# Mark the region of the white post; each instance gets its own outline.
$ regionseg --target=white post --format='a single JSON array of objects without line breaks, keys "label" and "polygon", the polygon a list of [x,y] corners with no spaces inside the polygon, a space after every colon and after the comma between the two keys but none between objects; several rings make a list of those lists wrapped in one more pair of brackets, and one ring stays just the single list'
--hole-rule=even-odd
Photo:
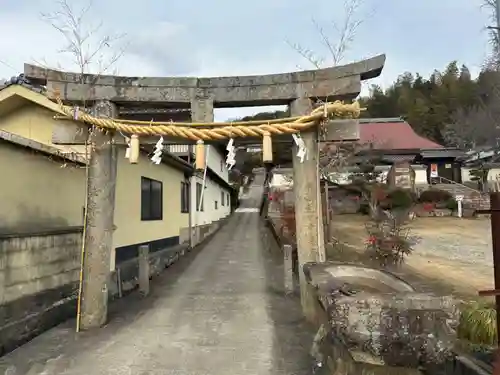
[{"label": "white post", "polygon": [[455,198],[457,202],[458,206],[458,217],[461,218],[462,218],[463,214],[462,213],[462,204],[464,196],[462,195],[457,195]]}]

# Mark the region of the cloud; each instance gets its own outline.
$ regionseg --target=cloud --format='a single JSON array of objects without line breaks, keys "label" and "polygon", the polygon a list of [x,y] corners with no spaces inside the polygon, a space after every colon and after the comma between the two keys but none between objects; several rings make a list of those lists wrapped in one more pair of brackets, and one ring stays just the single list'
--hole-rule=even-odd
[{"label": "cloud", "polygon": [[[164,0],[160,2],[123,0],[108,0],[94,3],[90,16],[93,22],[103,21],[103,33],[127,33],[128,48],[116,68],[121,75],[144,76],[218,76],[277,73],[296,70],[298,65],[308,69],[308,64],[285,41],[299,44],[327,57],[328,53],[311,21],[313,17],[323,26],[332,40],[339,39],[331,20],[343,21],[342,0],[317,0],[312,7],[307,0],[254,0],[250,2],[239,2],[231,0],[203,1],[195,0]],[[400,74],[407,71],[429,75],[434,68],[443,69],[450,61],[455,59],[477,72],[488,50],[485,28],[489,21],[487,13],[477,4],[468,0],[422,0],[415,2],[396,0],[364,0],[365,4],[359,15],[363,21],[345,56],[345,63],[383,53],[387,53],[387,62],[382,76],[369,82],[388,86]],[[57,52],[65,43],[60,34],[40,19],[39,12],[55,10],[55,0],[27,1],[3,0],[0,16],[0,50],[0,78],[7,78],[23,71],[23,62],[45,61],[51,66],[74,70],[75,66],[70,57]],[[255,109],[234,110],[216,111],[223,117],[252,113]],[[86,0],[70,0],[70,4],[78,9]],[[106,53],[108,57],[116,51],[110,48]]]},{"label": "cloud", "polygon": [[[188,57],[190,53],[186,38],[189,31],[188,26],[171,22],[162,21],[151,24],[134,34],[129,36],[129,41],[124,58],[123,69],[131,72],[122,74],[129,75],[170,75],[174,76],[187,75],[191,72],[197,70],[197,64],[195,59]],[[132,65],[127,62],[131,56],[142,61],[147,66],[154,67],[154,74],[139,74],[130,70],[137,69],[137,65]]]},{"label": "cloud", "polygon": [[[49,68],[79,71],[79,66],[75,61],[75,55],[62,51],[68,43],[61,34],[38,18],[30,15],[20,14],[1,14],[0,19],[0,34],[5,35],[10,35],[15,31],[15,38],[0,38],[0,49],[4,52],[0,58],[0,77],[7,77],[19,74],[23,69],[23,63],[29,63],[38,64]],[[115,70],[124,75],[160,75],[165,72],[160,63],[162,59],[152,57],[137,50],[128,51],[110,72]],[[102,50],[102,58],[105,68],[115,54],[120,52],[120,45]],[[97,35],[89,41],[90,46],[86,48],[89,52],[95,51],[97,43],[101,40],[101,36]],[[98,62],[96,58],[87,70],[95,73],[103,71],[98,66]]]}]

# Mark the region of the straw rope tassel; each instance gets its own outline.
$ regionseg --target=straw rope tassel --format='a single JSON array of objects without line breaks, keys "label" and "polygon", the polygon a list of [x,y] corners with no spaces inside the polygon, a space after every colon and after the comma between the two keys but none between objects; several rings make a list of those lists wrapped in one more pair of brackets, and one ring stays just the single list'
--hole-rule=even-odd
[{"label": "straw rope tassel", "polygon": [[271,134],[272,133],[266,132],[263,136],[263,142],[262,153],[263,163],[272,163],[273,159],[272,139]]},{"label": "straw rope tassel", "polygon": [[138,164],[139,154],[140,148],[139,137],[136,135],[132,135],[130,141],[130,153],[129,160],[131,164]]},{"label": "straw rope tassel", "polygon": [[195,164],[196,170],[200,171],[205,169],[205,162],[206,164],[205,155],[205,146],[203,140],[198,140],[196,146],[195,159],[196,157]]}]

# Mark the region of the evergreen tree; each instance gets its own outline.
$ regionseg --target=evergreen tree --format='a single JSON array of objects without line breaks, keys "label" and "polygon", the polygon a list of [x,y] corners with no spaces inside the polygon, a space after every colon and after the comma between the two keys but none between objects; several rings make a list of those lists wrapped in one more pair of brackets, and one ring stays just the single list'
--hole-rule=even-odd
[{"label": "evergreen tree", "polygon": [[[417,133],[444,146],[466,148],[487,145],[496,146],[500,139],[500,74],[489,65],[484,68],[477,78],[473,78],[467,66],[461,65],[456,61],[452,61],[442,70],[436,69],[426,78],[417,73],[403,72],[394,83],[385,89],[373,84],[368,95],[359,99],[362,107],[367,109],[360,114],[365,118],[379,118],[400,117],[405,119]],[[282,111],[267,112],[245,117],[243,120],[273,119],[288,116],[287,112]]]},{"label": "evergreen tree", "polygon": [[474,80],[466,65],[459,65],[457,61],[452,61],[442,71],[436,70],[427,78],[407,72],[401,74],[391,86],[384,90],[378,86],[372,86],[370,93],[367,97],[361,98],[361,103],[367,110],[363,113],[363,117],[402,117],[410,124],[417,133],[438,143],[446,146],[463,147],[470,147],[488,144],[497,139],[500,135],[496,124],[500,124],[500,77],[496,71],[486,69]]}]

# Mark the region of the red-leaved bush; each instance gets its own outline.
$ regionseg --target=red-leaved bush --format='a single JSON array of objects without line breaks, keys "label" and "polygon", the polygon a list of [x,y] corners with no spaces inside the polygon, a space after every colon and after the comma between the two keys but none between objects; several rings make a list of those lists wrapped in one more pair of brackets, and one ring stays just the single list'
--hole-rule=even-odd
[{"label": "red-leaved bush", "polygon": [[406,224],[405,219],[389,213],[386,217],[379,216],[367,224],[366,228],[369,236],[366,242],[366,247],[369,254],[383,266],[394,265],[402,263],[405,257],[411,254],[417,242],[417,238],[410,235],[410,231]]},{"label": "red-leaved bush", "polygon": [[286,229],[289,236],[289,240],[293,240],[295,243],[296,237],[296,228],[295,211],[295,207],[292,205],[286,205],[282,210],[282,220],[283,224]]},{"label": "red-leaved bush", "polygon": [[433,211],[435,208],[435,204],[433,203],[423,203],[422,206],[423,210],[427,212]]}]

